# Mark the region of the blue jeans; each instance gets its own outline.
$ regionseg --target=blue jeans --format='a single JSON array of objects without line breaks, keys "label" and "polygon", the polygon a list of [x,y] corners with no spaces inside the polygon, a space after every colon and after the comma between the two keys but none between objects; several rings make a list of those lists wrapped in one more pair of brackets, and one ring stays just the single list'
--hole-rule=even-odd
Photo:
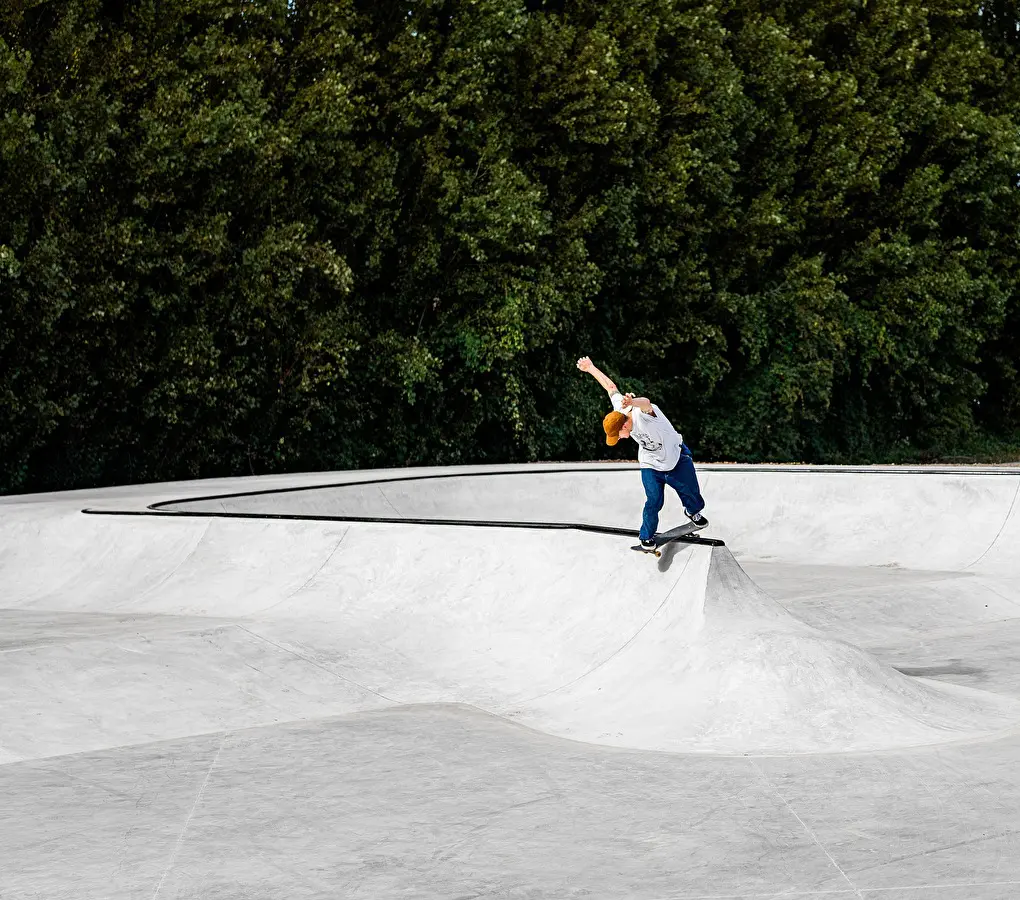
[{"label": "blue jeans", "polygon": [[648,468],[640,469],[646,495],[640,536],[640,540],[648,540],[656,533],[660,511],[664,504],[664,491],[667,484],[677,492],[687,514],[697,514],[706,506],[700,491],[698,481],[690,451],[686,444],[681,444],[681,457],[672,471],[664,472]]}]

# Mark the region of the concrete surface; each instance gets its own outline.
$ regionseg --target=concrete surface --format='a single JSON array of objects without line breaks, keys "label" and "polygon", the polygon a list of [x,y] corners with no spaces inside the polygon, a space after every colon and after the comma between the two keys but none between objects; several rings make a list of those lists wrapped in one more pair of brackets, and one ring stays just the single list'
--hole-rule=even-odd
[{"label": "concrete surface", "polygon": [[[0,499],[0,848],[0,898],[600,897],[685,898],[845,897],[974,900],[1020,897],[1020,562],[1020,473],[1015,469],[860,470],[700,467],[712,535],[726,538],[727,549],[673,545],[660,561],[628,551],[631,537],[571,530],[236,517],[301,516],[571,523],[635,529],[643,495],[633,466],[549,466],[342,473],[161,485]],[[153,504],[171,515],[81,515],[81,509],[142,514]],[[665,528],[681,514],[673,497],[662,515]]]}]

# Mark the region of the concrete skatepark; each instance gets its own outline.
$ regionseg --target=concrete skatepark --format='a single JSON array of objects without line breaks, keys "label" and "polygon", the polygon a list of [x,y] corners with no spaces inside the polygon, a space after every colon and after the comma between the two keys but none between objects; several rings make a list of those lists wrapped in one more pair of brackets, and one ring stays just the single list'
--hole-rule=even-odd
[{"label": "concrete skatepark", "polygon": [[[0,898],[648,898],[867,898],[871,900],[1006,900],[1020,895],[1020,468],[698,467],[713,535],[727,546],[670,545],[660,560],[630,551],[643,497],[635,465],[547,464],[272,476],[0,498],[0,893]],[[681,521],[679,502],[668,494],[661,527]]]}]

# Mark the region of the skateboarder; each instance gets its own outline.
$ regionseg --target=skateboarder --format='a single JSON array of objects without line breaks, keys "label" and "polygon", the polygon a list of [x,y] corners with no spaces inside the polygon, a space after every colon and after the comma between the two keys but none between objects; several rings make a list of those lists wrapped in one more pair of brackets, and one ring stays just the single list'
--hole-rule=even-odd
[{"label": "skateboarder", "polygon": [[702,514],[705,504],[701,495],[690,450],[659,408],[645,397],[635,398],[632,393],[621,394],[614,383],[585,356],[577,361],[577,368],[592,375],[608,393],[614,409],[602,419],[607,444],[612,447],[622,438],[632,437],[639,444],[638,457],[646,496],[640,533],[641,546],[647,549],[653,548],[659,515],[664,503],[664,489],[667,484],[678,493],[687,516],[696,527],[703,528],[710,524]]}]

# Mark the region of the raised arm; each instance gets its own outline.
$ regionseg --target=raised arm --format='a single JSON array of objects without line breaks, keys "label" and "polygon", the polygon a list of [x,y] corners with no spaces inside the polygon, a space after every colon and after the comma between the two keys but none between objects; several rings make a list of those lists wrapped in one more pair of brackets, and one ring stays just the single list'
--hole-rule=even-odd
[{"label": "raised arm", "polygon": [[577,368],[582,371],[591,374],[606,391],[610,396],[619,392],[614,382],[594,365],[589,357],[582,357],[577,362]]}]

